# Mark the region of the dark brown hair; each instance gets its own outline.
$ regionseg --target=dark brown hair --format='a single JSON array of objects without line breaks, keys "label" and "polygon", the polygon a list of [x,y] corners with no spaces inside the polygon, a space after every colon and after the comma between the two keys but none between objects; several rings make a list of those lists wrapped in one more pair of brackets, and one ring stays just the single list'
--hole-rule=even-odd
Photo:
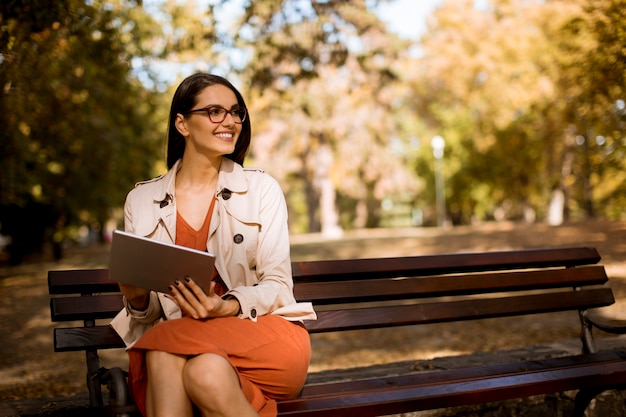
[{"label": "dark brown hair", "polygon": [[[196,98],[206,87],[219,84],[227,87],[232,90],[236,97],[239,106],[246,108],[243,97],[239,92],[229,81],[222,77],[215,75],[204,73],[196,73],[184,79],[178,87],[173,97],[170,110],[167,135],[167,163],[168,169],[172,167],[178,159],[182,158],[185,148],[185,139],[177,130],[175,124],[177,114],[185,114],[197,104]],[[250,144],[251,132],[250,115],[248,114],[242,125],[242,129],[233,153],[224,156],[242,165],[248,150]]]}]

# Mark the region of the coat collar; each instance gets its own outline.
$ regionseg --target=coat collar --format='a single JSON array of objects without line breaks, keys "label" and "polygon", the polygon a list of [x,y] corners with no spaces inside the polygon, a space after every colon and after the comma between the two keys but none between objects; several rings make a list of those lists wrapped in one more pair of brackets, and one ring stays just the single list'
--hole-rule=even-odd
[{"label": "coat collar", "polygon": [[[218,201],[211,225],[211,233],[215,230],[220,220],[220,211],[225,210],[226,213],[242,222],[252,224],[260,224],[258,201],[246,199],[243,205],[240,196],[248,195],[249,189],[249,183],[246,172],[242,166],[227,158],[223,158],[220,167],[216,191]],[[160,220],[165,227],[170,238],[174,243],[176,234],[176,217],[175,184],[176,174],[182,165],[179,159],[168,172],[161,176],[143,183],[154,183],[151,193],[152,205],[154,214],[151,218]],[[148,226],[150,230],[146,234],[151,233],[155,224]]]},{"label": "coat collar", "polygon": [[159,178],[164,186],[156,188],[153,198],[153,202],[158,205],[162,209],[172,204],[175,193],[175,186],[176,172],[180,169],[181,165],[181,160],[178,160],[170,170]]},{"label": "coat collar", "polygon": [[245,176],[243,168],[238,164],[227,158],[222,158],[222,162],[220,166],[220,170],[218,179],[217,190],[218,195],[228,189],[232,193],[244,193],[248,191],[248,183]]},{"label": "coat collar", "polygon": [[[227,158],[222,158],[219,174],[216,193],[219,195],[227,190],[233,193],[245,193],[248,189],[248,185],[243,168],[238,164]],[[168,172],[159,178],[163,186],[156,189],[153,198],[153,202],[162,208],[171,203],[175,194],[175,184],[176,174],[183,164],[180,158]]]}]

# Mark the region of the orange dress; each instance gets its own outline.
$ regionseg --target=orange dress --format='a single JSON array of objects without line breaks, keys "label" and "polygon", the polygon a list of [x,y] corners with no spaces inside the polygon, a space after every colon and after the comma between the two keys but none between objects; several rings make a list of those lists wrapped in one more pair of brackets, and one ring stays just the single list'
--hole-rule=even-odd
[{"label": "orange dress", "polygon": [[[277,415],[276,399],[294,398],[299,393],[305,381],[310,357],[310,338],[304,326],[273,315],[266,315],[258,318],[256,322],[235,317],[228,317],[197,320],[189,317],[161,322],[146,332],[129,351],[129,383],[136,404],[145,417],[147,378],[145,355],[146,350],[157,350],[179,355],[193,356],[208,353],[220,355],[229,361],[237,372],[243,392],[250,403],[261,417],[272,417]],[[212,204],[201,229],[197,231],[187,224],[181,215],[177,214],[176,244],[206,251],[209,226],[214,204]],[[215,291],[219,295],[226,293],[228,289],[215,271],[213,279],[216,283]]]}]

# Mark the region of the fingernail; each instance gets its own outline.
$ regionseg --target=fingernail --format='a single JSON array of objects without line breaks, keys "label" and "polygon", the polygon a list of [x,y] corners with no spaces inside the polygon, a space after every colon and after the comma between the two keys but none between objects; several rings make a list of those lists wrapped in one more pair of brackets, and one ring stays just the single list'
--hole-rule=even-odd
[{"label": "fingernail", "polygon": [[180,281],[178,280],[179,279],[175,280],[175,285],[178,286],[180,285]]},{"label": "fingernail", "polygon": [[171,285],[168,286],[168,287],[170,291],[173,291],[174,289],[175,288]]},{"label": "fingernail", "polygon": [[185,279],[186,282],[189,282],[190,281],[190,277],[188,276],[186,276]]}]

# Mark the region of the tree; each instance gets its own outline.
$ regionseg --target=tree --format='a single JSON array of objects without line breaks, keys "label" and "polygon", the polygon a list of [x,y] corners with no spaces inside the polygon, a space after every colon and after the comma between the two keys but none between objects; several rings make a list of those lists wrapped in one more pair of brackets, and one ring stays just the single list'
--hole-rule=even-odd
[{"label": "tree", "polygon": [[[241,19],[230,33],[217,33],[221,44],[233,46],[247,58],[240,71],[241,78],[248,85],[254,114],[262,116],[255,121],[256,139],[253,148],[255,163],[271,167],[272,173],[286,178],[291,207],[299,207],[304,199],[307,222],[301,228],[306,231],[335,230],[340,220],[343,227],[380,225],[380,200],[394,192],[415,190],[414,180],[389,145],[398,129],[393,110],[396,105],[392,91],[398,80],[392,62],[406,50],[406,43],[387,33],[384,24],[370,11],[375,2],[308,1],[264,1],[247,2]],[[320,202],[335,200],[339,206],[352,208],[352,213],[335,213],[320,210]],[[273,144],[271,160],[262,160],[268,154],[256,149],[267,147],[260,140]],[[278,154],[285,163],[284,172],[275,162]],[[404,183],[393,183],[389,178],[403,178]],[[320,169],[322,159],[329,163],[325,169]]]},{"label": "tree", "polygon": [[[449,209],[455,222],[467,223],[476,216],[484,220],[507,207],[508,217],[520,218],[534,212],[545,216],[552,190],[561,188],[568,197],[566,201],[580,202],[578,206],[592,216],[590,208],[592,181],[601,170],[598,160],[601,153],[586,141],[580,146],[575,143],[583,135],[588,137],[589,129],[581,125],[597,126],[600,120],[620,121],[615,109],[623,94],[609,76],[591,81],[599,76],[590,65],[603,66],[595,62],[613,62],[613,67],[605,67],[604,74],[614,74],[616,49],[622,45],[614,33],[602,35],[598,28],[608,28],[607,19],[614,25],[624,27],[617,19],[619,6],[590,2],[591,6],[584,9],[581,2],[517,0],[490,1],[487,7],[477,8],[471,0],[446,1],[435,14],[429,34],[423,41],[424,56],[420,60],[413,82],[414,102],[433,133],[440,133],[447,139],[446,158]],[[612,98],[603,102],[590,98],[608,90]],[[597,110],[592,121],[590,109]],[[606,42],[601,48],[599,38]]]},{"label": "tree", "polygon": [[136,46],[136,33],[131,14],[116,12],[110,3],[101,1],[89,2],[72,0],[65,2],[12,1],[3,3],[0,10],[0,44],[1,48],[0,75],[0,124],[5,127],[0,134],[0,159],[4,173],[0,178],[1,232],[12,236],[13,261],[18,262],[22,254],[39,249],[46,239],[52,239],[58,248],[73,226],[84,224],[101,226],[123,202],[124,196],[134,181],[150,175],[152,167],[151,157],[159,148],[153,129],[154,95],[131,76],[131,49]]},{"label": "tree", "polygon": [[572,191],[575,201],[589,218],[596,216],[600,210],[605,216],[620,217],[626,193],[624,170],[626,115],[624,109],[626,74],[626,53],[623,46],[626,39],[626,25],[623,18],[623,12],[626,2],[622,0],[604,0],[600,1],[581,1],[581,11],[564,26],[564,35],[557,44],[562,52],[563,75],[561,82],[563,93],[567,101],[566,120],[572,126],[574,162],[574,173],[576,188]]}]

